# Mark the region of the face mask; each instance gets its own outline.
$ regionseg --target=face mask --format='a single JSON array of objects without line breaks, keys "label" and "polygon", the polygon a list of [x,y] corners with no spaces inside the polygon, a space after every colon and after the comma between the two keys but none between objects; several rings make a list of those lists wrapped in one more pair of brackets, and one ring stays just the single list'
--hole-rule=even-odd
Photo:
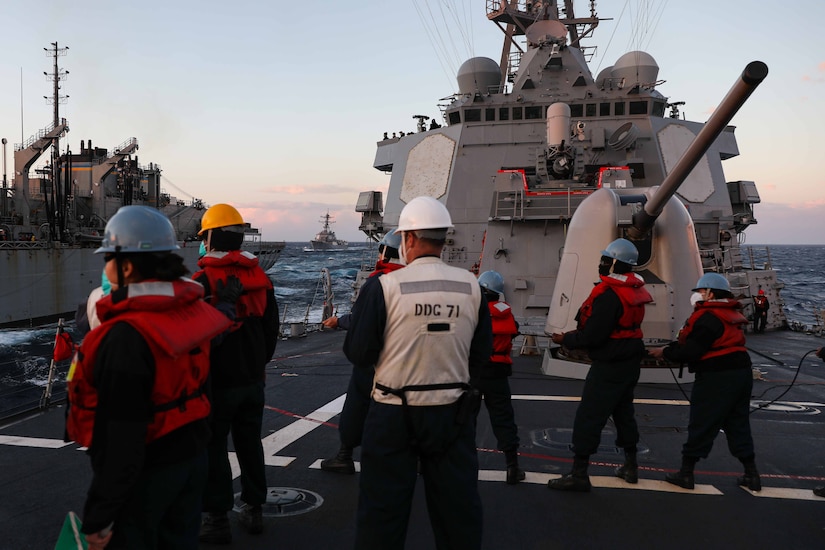
[{"label": "face mask", "polygon": [[695,307],[697,302],[702,301],[703,299],[702,294],[698,292],[693,292],[690,298],[690,301],[691,305]]},{"label": "face mask", "polygon": [[406,242],[405,233],[401,233],[402,238],[401,243],[399,250],[399,259],[401,265],[407,265],[406,254]]},{"label": "face mask", "polygon": [[101,274],[101,286],[104,296],[109,294],[111,291],[111,284],[104,270]]},{"label": "face mask", "polygon": [[206,255],[207,252],[205,242],[201,240],[199,248],[199,254],[198,252],[199,258],[200,258]]}]

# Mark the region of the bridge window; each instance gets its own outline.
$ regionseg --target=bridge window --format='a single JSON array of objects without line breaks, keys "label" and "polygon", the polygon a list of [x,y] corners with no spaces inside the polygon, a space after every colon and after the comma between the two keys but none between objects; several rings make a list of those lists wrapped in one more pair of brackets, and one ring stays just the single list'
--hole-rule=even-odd
[{"label": "bridge window", "polygon": [[457,124],[461,122],[460,112],[458,111],[455,111],[448,113],[448,120],[450,125]]},{"label": "bridge window", "polygon": [[542,106],[529,106],[525,108],[525,119],[542,119]]},{"label": "bridge window", "polygon": [[647,101],[631,101],[629,107],[629,115],[643,115],[648,114],[648,105]]},{"label": "bridge window", "polygon": [[512,111],[513,115],[513,120],[522,120],[523,116],[522,115],[522,107],[514,107]]},{"label": "bridge window", "polygon": [[579,104],[572,104],[570,105],[571,113],[571,117],[582,117],[583,115],[583,105]]},{"label": "bridge window", "polygon": [[509,120],[509,108],[505,107],[501,107],[503,108],[499,108],[499,120],[504,121]]},{"label": "bridge window", "polygon": [[464,113],[464,118],[465,122],[481,122],[481,109],[467,109]]},{"label": "bridge window", "polygon": [[610,116],[610,103],[605,102],[599,104],[599,116]]},{"label": "bridge window", "polygon": [[590,103],[592,104],[586,104],[585,107],[585,116],[588,117],[595,117],[596,115],[596,107],[597,107],[595,103]]},{"label": "bridge window", "polygon": [[625,103],[623,102],[615,102],[614,105],[614,116],[623,116],[625,113]]},{"label": "bridge window", "polygon": [[652,115],[658,117],[664,117],[665,109],[666,106],[664,102],[658,101],[654,101],[653,104]]},{"label": "bridge window", "polygon": [[485,120],[488,121],[495,121],[496,108],[488,108],[486,109],[485,110]]}]

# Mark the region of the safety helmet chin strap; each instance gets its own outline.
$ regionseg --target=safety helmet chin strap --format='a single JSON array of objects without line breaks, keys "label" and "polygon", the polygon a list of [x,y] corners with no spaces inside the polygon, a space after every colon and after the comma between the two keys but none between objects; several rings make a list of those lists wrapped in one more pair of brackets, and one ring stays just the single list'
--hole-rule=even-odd
[{"label": "safety helmet chin strap", "polygon": [[124,277],[122,265],[122,255],[120,254],[121,250],[121,246],[117,245],[115,248],[115,257],[117,276],[117,283],[118,289],[124,288]]}]

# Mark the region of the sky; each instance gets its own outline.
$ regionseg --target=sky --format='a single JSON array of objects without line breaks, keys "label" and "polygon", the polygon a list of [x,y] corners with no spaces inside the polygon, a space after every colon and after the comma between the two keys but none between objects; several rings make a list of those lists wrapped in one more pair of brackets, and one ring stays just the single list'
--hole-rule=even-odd
[{"label": "sky", "polygon": [[[138,138],[140,164],[160,164],[167,192],[181,199],[200,198],[207,204],[230,203],[269,240],[308,241],[320,228],[320,218],[329,209],[338,237],[363,243],[354,207],[360,190],[386,191],[390,176],[372,168],[377,143],[385,132],[414,130],[413,115],[439,116],[438,101],[458,91],[454,75],[463,61],[477,55],[499,60],[503,33],[486,18],[486,0],[317,0],[313,2],[194,0],[124,2],[40,0],[4,0],[0,6],[0,26],[5,43],[0,58],[0,136],[8,138],[8,174],[12,174],[13,145],[51,124],[53,107],[43,98],[53,92],[44,72],[51,72],[52,61],[44,50],[53,42],[70,48],[58,62],[69,72],[60,92],[69,96],[59,113],[69,121],[68,145],[76,152],[82,139],[110,149],[132,137]],[[727,181],[755,180],[762,200],[755,210],[758,224],[746,230],[747,244],[825,244],[825,171],[816,168],[825,152],[825,35],[821,32],[825,3],[820,0],[727,0],[723,1],[604,0],[595,7],[603,20],[589,44],[598,47],[590,66],[594,76],[626,51],[642,49],[656,58],[662,83],[657,89],[672,101],[685,101],[682,111],[689,120],[706,120],[750,60],[762,60],[769,66],[769,75],[733,119],[741,156],[724,162]],[[588,2],[576,1],[577,16],[589,14]]]}]

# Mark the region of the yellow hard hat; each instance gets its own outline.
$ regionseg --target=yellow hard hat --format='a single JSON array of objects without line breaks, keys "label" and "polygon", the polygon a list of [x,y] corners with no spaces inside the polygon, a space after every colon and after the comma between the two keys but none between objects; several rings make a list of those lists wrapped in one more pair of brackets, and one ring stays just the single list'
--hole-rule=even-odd
[{"label": "yellow hard hat", "polygon": [[227,204],[216,204],[208,209],[204,214],[201,221],[201,229],[199,235],[210,229],[244,224],[243,218],[235,208]]}]

